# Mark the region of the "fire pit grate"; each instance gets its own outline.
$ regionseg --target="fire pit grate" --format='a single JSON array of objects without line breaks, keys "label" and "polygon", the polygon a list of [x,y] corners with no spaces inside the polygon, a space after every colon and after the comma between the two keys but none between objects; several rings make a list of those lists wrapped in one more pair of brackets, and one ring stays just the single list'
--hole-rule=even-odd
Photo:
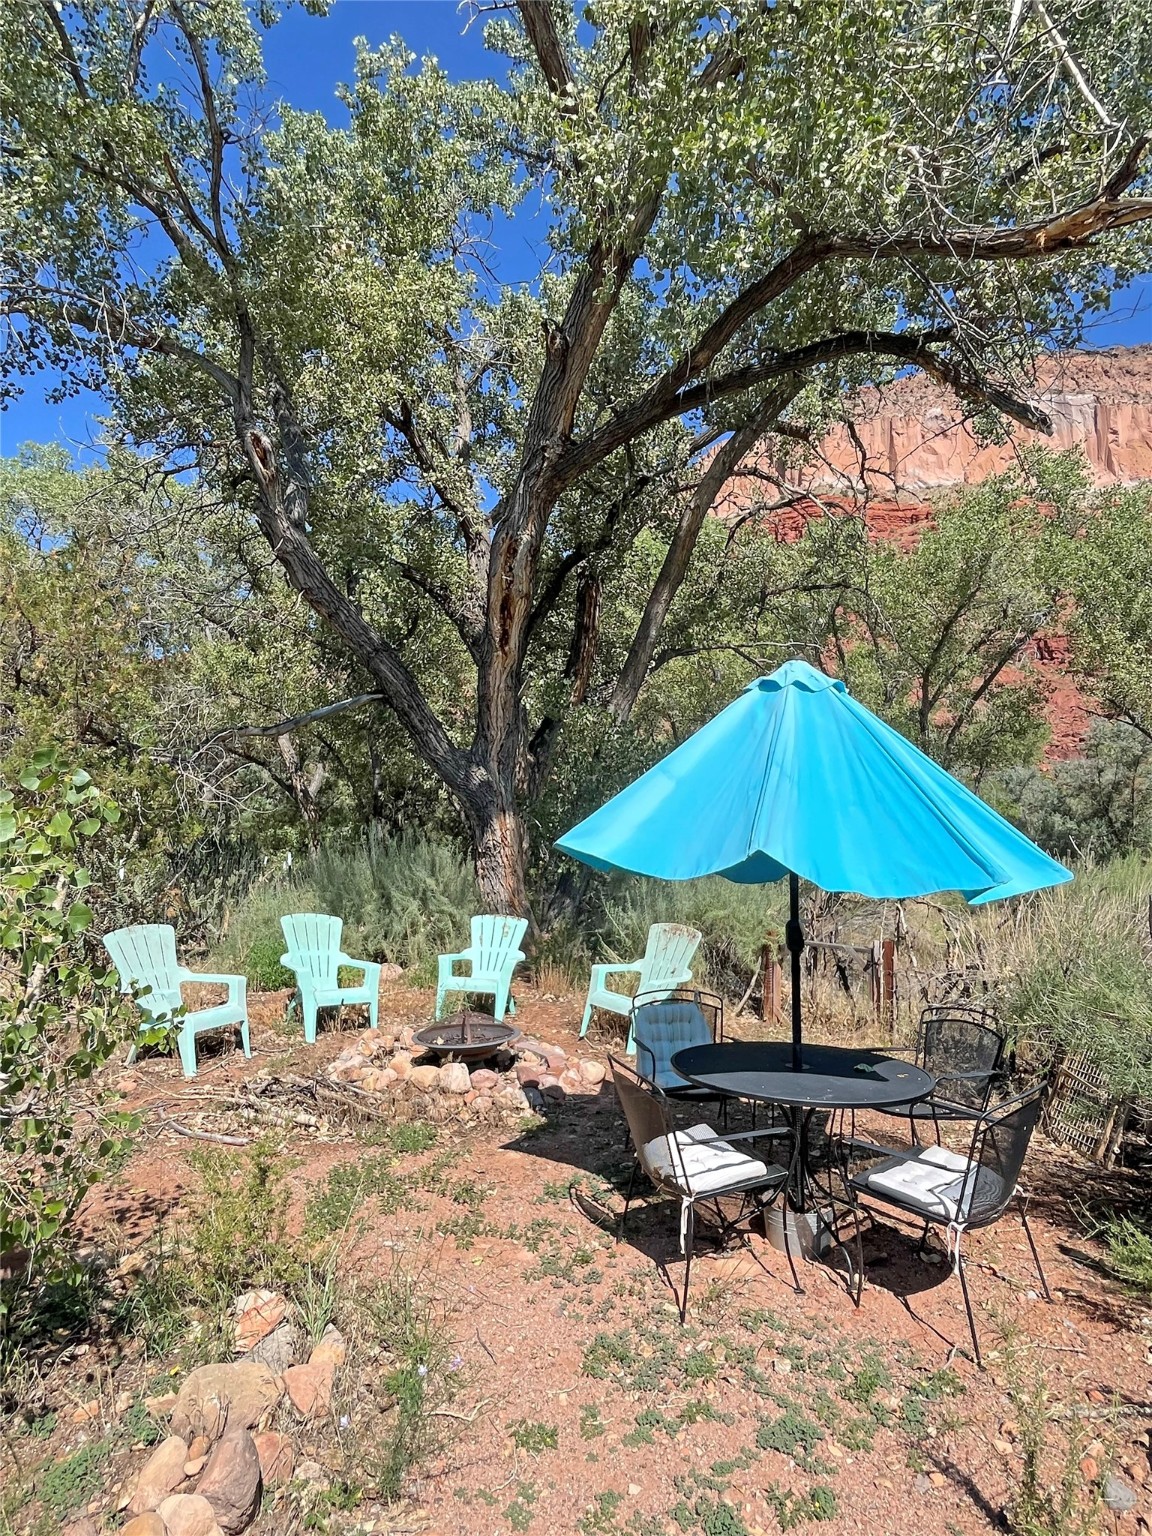
[{"label": "fire pit grate", "polygon": [[513,1026],[498,1022],[488,1014],[464,1011],[414,1033],[413,1040],[415,1046],[443,1057],[466,1061],[483,1059],[510,1045],[519,1038],[519,1031]]}]

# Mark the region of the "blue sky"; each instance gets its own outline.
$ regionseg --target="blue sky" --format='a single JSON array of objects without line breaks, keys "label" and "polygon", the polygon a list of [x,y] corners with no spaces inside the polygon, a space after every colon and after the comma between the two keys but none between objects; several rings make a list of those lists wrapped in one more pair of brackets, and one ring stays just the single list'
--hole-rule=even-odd
[{"label": "blue sky", "polygon": [[[313,17],[294,6],[266,38],[265,52],[271,92],[300,109],[322,111],[336,124],[346,117],[335,95],[337,85],[353,78],[354,38],[363,35],[374,45],[397,33],[416,54],[434,55],[453,78],[480,78],[505,69],[504,61],[484,51],[481,18],[465,30],[467,11],[458,9],[457,0],[336,0],[327,18]],[[52,379],[29,380],[25,394],[0,417],[0,452],[11,454],[25,441],[64,441],[82,458],[85,444],[96,435],[100,401],[90,394],[56,405],[46,405],[43,395]],[[1152,342],[1152,278],[1114,296],[1112,314],[1093,323],[1089,343],[1097,347]],[[501,276],[514,281],[537,270],[536,235],[531,205],[493,231],[502,251]]]}]

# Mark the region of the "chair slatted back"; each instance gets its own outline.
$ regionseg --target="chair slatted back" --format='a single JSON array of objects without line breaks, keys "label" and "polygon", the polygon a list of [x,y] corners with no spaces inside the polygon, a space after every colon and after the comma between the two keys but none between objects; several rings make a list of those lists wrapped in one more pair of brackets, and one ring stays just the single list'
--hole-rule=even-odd
[{"label": "chair slatted back", "polygon": [[501,975],[511,968],[512,958],[519,950],[528,925],[527,919],[496,915],[478,915],[471,918],[471,953],[474,976],[494,977]]},{"label": "chair slatted back", "polygon": [[145,995],[138,998],[145,1011],[158,1016],[181,1006],[180,982],[181,970],[177,959],[174,928],[165,924],[141,924],[120,929],[105,935],[103,942],[116,967],[122,991]]},{"label": "chair slatted back", "polygon": [[722,1004],[719,998],[700,992],[676,990],[654,998],[646,994],[637,994],[631,1016],[632,1033],[636,1049],[638,1073],[665,1089],[684,1085],[684,1079],[672,1068],[671,1059],[675,1053],[688,1047],[713,1043],[722,1037]]},{"label": "chair slatted back", "polygon": [[305,973],[318,985],[336,986],[339,966],[339,956],[342,946],[342,919],[328,914],[303,913],[283,916],[280,921],[293,969]]},{"label": "chair slatted back", "polygon": [[663,990],[665,994],[687,978],[693,956],[701,941],[702,933],[690,927],[678,924],[654,924],[650,926],[636,995]]}]

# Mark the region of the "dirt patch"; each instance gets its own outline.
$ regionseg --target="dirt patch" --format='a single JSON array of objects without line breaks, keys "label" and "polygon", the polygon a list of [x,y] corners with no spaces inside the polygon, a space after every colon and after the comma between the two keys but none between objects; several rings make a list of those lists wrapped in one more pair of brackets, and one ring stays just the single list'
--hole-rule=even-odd
[{"label": "dirt patch", "polygon": [[[666,1201],[641,1203],[621,1242],[586,1212],[618,1206],[631,1162],[610,1088],[555,1104],[520,1127],[439,1127],[435,1145],[390,1164],[388,1194],[368,1190],[349,1221],[340,1251],[340,1281],[370,1295],[402,1270],[434,1297],[451,1339],[452,1394],[440,1424],[444,1441],[408,1484],[403,1502],[387,1507],[371,1495],[373,1472],[357,1436],[381,1372],[358,1339],[329,1423],[286,1423],[315,1491],[301,1504],[300,1481],[268,1498],[254,1530],[264,1536],[302,1529],[301,1508],[319,1509],[309,1529],[426,1531],[448,1536],[525,1531],[543,1536],[757,1536],[811,1521],[834,1536],[884,1536],[914,1528],[923,1536],[1001,1530],[1021,1474],[1021,1435],[1011,1397],[1015,1367],[997,1336],[1009,1329],[1019,1357],[1046,1370],[1050,1412],[1100,1438],[1138,1505],[1099,1528],[1133,1533],[1152,1525],[1147,1433],[1152,1429],[1152,1318],[1109,1281],[1077,1215],[1079,1201],[1119,1188],[1076,1159],[1040,1142],[1029,1161],[1033,1221],[1056,1304],[1042,1302],[1021,1227],[1010,1219],[968,1240],[971,1283],[991,1368],[981,1374],[970,1364],[960,1288],[945,1264],[916,1256],[917,1233],[881,1221],[866,1241],[869,1282],[857,1311],[830,1270],[806,1265],[797,1296],[784,1259],[755,1236],[747,1249],[698,1257],[688,1327],[680,1329],[674,1301],[682,1273],[676,1210]],[[143,1122],[135,1153],[113,1182],[92,1192],[84,1212],[87,1235],[127,1271],[157,1233],[175,1222],[197,1179],[190,1153],[216,1144],[180,1134],[173,1126],[235,1135],[226,1101],[238,1083],[263,1071],[318,1075],[364,1022],[353,1016],[306,1047],[278,995],[252,1001],[253,1061],[226,1046],[205,1055],[198,1079],[185,1084],[172,1058],[148,1058],[118,1079]],[[130,1429],[144,1395],[177,1380],[167,1359],[145,1358],[138,1339],[69,1340],[40,1362],[38,1422],[55,1428],[10,1436],[19,1467],[71,1465],[87,1445],[112,1446],[94,1479],[77,1485],[101,1517],[125,1467],[141,1460]],[[274,1127],[286,1160],[289,1227],[296,1233],[333,1170],[362,1168],[375,1152],[370,1131],[329,1122],[315,1127]],[[524,993],[518,1023],[575,1056],[604,1060],[612,1035],[576,1036],[581,1000]],[[395,1029],[429,1020],[432,996],[395,985],[382,994],[381,1018]],[[12,1532],[52,1530],[35,1503],[8,1515]],[[76,1410],[95,1400],[98,1422],[75,1421]]]}]

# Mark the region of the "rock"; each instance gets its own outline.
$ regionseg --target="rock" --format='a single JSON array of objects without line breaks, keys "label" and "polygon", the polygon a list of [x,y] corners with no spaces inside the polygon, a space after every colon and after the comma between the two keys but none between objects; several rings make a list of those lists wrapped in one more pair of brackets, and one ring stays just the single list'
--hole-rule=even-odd
[{"label": "rock", "polygon": [[596,1061],[586,1060],[580,1063],[579,1067],[580,1073],[586,1084],[590,1086],[599,1086],[606,1078],[606,1069],[604,1065]]},{"label": "rock", "polygon": [[182,1385],[172,1412],[171,1423],[172,1432],[188,1440],[200,1433],[215,1441],[224,1431],[225,1427],[252,1429],[274,1408],[283,1393],[277,1378],[267,1365],[255,1360],[245,1360],[236,1363],[207,1365],[195,1369]]},{"label": "rock", "polygon": [[78,1406],[71,1416],[71,1421],[76,1424],[82,1424],[91,1422],[99,1418],[101,1414],[101,1404],[99,1399],[93,1399]]},{"label": "rock", "polygon": [[[133,1517],[122,1529],[119,1536],[166,1536],[166,1527],[160,1515],[153,1510]],[[64,1536],[71,1532],[76,1536],[86,1536],[89,1531],[95,1536],[96,1528],[89,1523],[84,1527],[67,1527]]]},{"label": "rock", "polygon": [[932,1471],[928,1476],[930,1484],[935,1488],[940,1488],[946,1486],[947,1480],[946,1475],[938,1471]]},{"label": "rock", "polygon": [[302,1342],[300,1330],[290,1321],[285,1321],[251,1350],[247,1358],[264,1364],[276,1375],[282,1375],[285,1369],[299,1362],[302,1356]]},{"label": "rock", "polygon": [[395,1072],[391,1068],[385,1067],[377,1070],[375,1076],[377,1083],[375,1091],[383,1093],[388,1091],[400,1080]]},{"label": "rock", "polygon": [[456,1062],[447,1064],[440,1069],[439,1084],[441,1091],[448,1094],[464,1094],[468,1092],[470,1087],[470,1077],[467,1067],[462,1063]]},{"label": "rock", "polygon": [[1096,1458],[1087,1455],[1080,1460],[1079,1467],[1081,1474],[1087,1482],[1095,1483],[1099,1476],[1099,1465]]},{"label": "rock", "polygon": [[157,1511],[164,1524],[166,1536],[224,1536],[217,1521],[211,1504],[199,1494],[168,1496]]},{"label": "rock", "polygon": [[284,1385],[293,1406],[299,1415],[308,1420],[320,1419],[330,1411],[335,1368],[330,1362],[317,1365],[300,1365],[289,1368],[284,1374]]},{"label": "rock", "polygon": [[489,1068],[478,1068],[470,1074],[471,1087],[480,1092],[490,1091],[498,1086],[500,1082],[499,1074]]},{"label": "rock", "polygon": [[323,1469],[315,1460],[304,1460],[296,1469],[295,1478],[297,1482],[319,1485],[328,1483]]},{"label": "rock", "polygon": [[390,1068],[398,1078],[406,1078],[412,1072],[412,1058],[405,1052],[398,1052],[391,1060],[389,1064]]},{"label": "rock", "polygon": [[440,1068],[430,1065],[415,1066],[410,1071],[409,1076],[413,1086],[422,1092],[430,1093],[438,1087],[440,1080]]},{"label": "rock", "polygon": [[144,1398],[145,1411],[153,1418],[158,1420],[168,1417],[175,1406],[177,1399],[177,1393],[170,1393],[157,1396]]},{"label": "rock", "polygon": [[259,1459],[263,1485],[270,1486],[291,1481],[295,1464],[295,1452],[291,1441],[287,1435],[267,1430],[254,1436],[254,1441]]},{"label": "rock", "polygon": [[330,1364],[335,1368],[345,1364],[347,1349],[344,1337],[334,1325],[327,1324],[321,1339],[311,1352],[308,1362],[309,1366],[319,1366]]},{"label": "rock", "polygon": [[368,1029],[361,1037],[358,1043],[358,1050],[363,1054],[370,1057],[384,1049],[383,1038],[378,1029]]},{"label": "rock", "polygon": [[142,1250],[128,1254],[124,1257],[113,1272],[115,1278],[124,1279],[142,1271],[147,1265],[147,1256]]},{"label": "rock", "polygon": [[1135,1509],[1137,1502],[1137,1494],[1127,1483],[1114,1474],[1109,1474],[1105,1479],[1102,1494],[1104,1504],[1115,1513],[1126,1513]]},{"label": "rock", "polygon": [[520,1061],[515,1064],[514,1073],[517,1082],[522,1086],[538,1084],[540,1078],[547,1074],[547,1065],[535,1062]]},{"label": "rock", "polygon": [[261,1465],[257,1448],[247,1429],[231,1429],[216,1443],[197,1486],[197,1493],[211,1504],[218,1524],[227,1536],[238,1536],[254,1518],[259,1509],[262,1489]]},{"label": "rock", "polygon": [[[61,1529],[60,1536],[99,1536],[98,1529],[91,1518],[85,1516],[77,1520],[70,1522]],[[148,1527],[141,1527],[139,1531],[133,1530],[137,1523],[134,1519],[125,1530],[135,1536],[165,1536],[162,1523],[157,1518],[154,1530]]]},{"label": "rock", "polygon": [[531,1039],[521,1039],[516,1046],[518,1054],[532,1053],[546,1063],[549,1071],[558,1076],[564,1069],[567,1063],[567,1054],[561,1047]]},{"label": "rock", "polygon": [[472,1106],[475,1114],[480,1120],[485,1121],[491,1117],[495,1107],[491,1098],[486,1095],[478,1095]]},{"label": "rock", "polygon": [[404,974],[404,968],[395,962],[385,962],[380,965],[380,981],[390,983],[399,980]]},{"label": "rock", "polygon": [[[546,1104],[545,1097],[536,1083],[527,1083],[522,1087],[525,1108],[535,1111],[543,1110]],[[502,1107],[515,1111],[517,1107],[514,1102],[510,1102],[506,1097],[502,1096]]]},{"label": "rock", "polygon": [[929,1492],[932,1486],[928,1477],[923,1473],[918,1473],[914,1480],[914,1487],[916,1492],[920,1494],[925,1494]]},{"label": "rock", "polygon": [[185,1481],[184,1467],[189,1455],[188,1443],[181,1437],[174,1434],[166,1438],[152,1453],[142,1467],[136,1479],[135,1487],[127,1506],[129,1513],[134,1515],[157,1509],[161,1502]]},{"label": "rock", "polygon": [[253,1290],[237,1298],[232,1307],[237,1318],[235,1329],[235,1348],[238,1353],[246,1354],[283,1322],[287,1311],[287,1302],[283,1295],[267,1290]]},{"label": "rock", "polygon": [[546,1074],[539,1079],[537,1086],[539,1091],[546,1100],[554,1102],[563,1102],[566,1097],[565,1090],[558,1078],[550,1074]]},{"label": "rock", "polygon": [[559,1084],[566,1094],[578,1093],[583,1092],[585,1085],[583,1077],[579,1070],[572,1068],[567,1068],[560,1074]]},{"label": "rock", "polygon": [[196,1477],[203,1469],[209,1458],[207,1453],[195,1457],[191,1457],[184,1464],[184,1473],[186,1478],[191,1479]]}]

